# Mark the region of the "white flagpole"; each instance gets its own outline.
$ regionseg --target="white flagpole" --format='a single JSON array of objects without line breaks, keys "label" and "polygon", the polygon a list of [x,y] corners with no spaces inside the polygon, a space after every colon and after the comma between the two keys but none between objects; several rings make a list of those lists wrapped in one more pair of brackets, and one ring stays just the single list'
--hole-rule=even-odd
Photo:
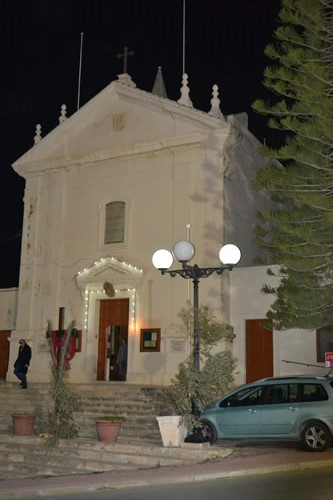
[{"label": "white flagpole", "polygon": [[186,73],[185,72],[185,0],[183,0],[183,69],[182,74]]},{"label": "white flagpole", "polygon": [[83,41],[83,37],[84,33],[81,32],[80,54],[79,62],[79,66],[78,85],[78,91],[77,106],[77,110],[79,110],[80,106],[80,96],[81,80],[82,62],[82,57]]}]

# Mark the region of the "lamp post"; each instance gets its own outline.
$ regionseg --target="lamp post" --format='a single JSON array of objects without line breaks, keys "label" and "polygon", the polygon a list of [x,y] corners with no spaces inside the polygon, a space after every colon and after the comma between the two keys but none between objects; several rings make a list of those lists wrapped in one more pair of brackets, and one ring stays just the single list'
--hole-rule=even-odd
[{"label": "lamp post", "polygon": [[[241,253],[238,247],[232,244],[227,244],[221,247],[219,254],[219,259],[222,264],[218,267],[200,267],[196,264],[190,266],[189,262],[193,257],[195,253],[195,247],[189,240],[181,240],[176,243],[173,248],[172,253],[168,250],[164,249],[157,250],[153,255],[152,260],[154,267],[160,271],[162,275],[169,274],[172,278],[178,275],[185,279],[191,279],[193,284],[193,325],[194,329],[193,336],[193,354],[194,372],[198,375],[200,371],[200,342],[199,319],[199,282],[201,278],[206,278],[215,273],[220,275],[226,270],[231,271],[236,264],[240,261]],[[199,416],[200,412],[198,406],[197,400],[195,397],[192,405],[192,409],[194,416]],[[174,261],[173,254],[182,267],[181,269],[170,269]]]}]

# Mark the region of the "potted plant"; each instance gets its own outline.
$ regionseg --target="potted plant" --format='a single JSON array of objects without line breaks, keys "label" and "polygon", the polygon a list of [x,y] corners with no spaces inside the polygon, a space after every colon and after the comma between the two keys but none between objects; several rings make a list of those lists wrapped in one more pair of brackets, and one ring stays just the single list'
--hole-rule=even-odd
[{"label": "potted plant", "polygon": [[[211,310],[203,305],[199,310],[199,326],[201,347],[200,352],[200,361],[201,369],[199,373],[194,370],[193,353],[184,362],[180,363],[178,372],[172,380],[170,385],[163,390],[163,398],[170,408],[174,418],[158,417],[158,419],[165,418],[161,422],[164,428],[168,424],[167,436],[163,437],[162,428],[159,421],[163,444],[165,446],[180,446],[187,434],[192,434],[201,428],[200,416],[193,415],[193,402],[201,412],[209,403],[228,390],[230,385],[233,381],[233,372],[237,363],[228,346],[228,342],[232,341],[234,337],[232,327],[217,320]],[[181,310],[179,314],[190,338],[193,331],[193,308],[191,305]],[[222,340],[226,340],[226,349],[213,354],[212,350]],[[172,424],[173,431],[169,429]]]},{"label": "potted plant", "polygon": [[95,422],[96,429],[97,435],[99,441],[109,443],[116,442],[119,436],[122,424],[126,419],[124,416],[116,415],[105,415],[97,418]]},{"label": "potted plant", "polygon": [[158,416],[157,419],[160,431],[163,444],[164,447],[179,447],[184,441],[188,433],[188,429],[183,422],[182,416],[178,415],[169,415],[167,416]]},{"label": "potted plant", "polygon": [[13,414],[12,413],[13,431],[14,435],[19,436],[25,436],[32,435],[34,431],[35,415],[34,413],[18,413],[20,412]]}]

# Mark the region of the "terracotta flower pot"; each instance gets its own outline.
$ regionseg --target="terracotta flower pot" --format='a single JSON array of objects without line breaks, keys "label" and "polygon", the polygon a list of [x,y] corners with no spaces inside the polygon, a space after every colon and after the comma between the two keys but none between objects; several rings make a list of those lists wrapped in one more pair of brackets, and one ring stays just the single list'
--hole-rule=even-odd
[{"label": "terracotta flower pot", "polygon": [[32,435],[34,431],[35,415],[36,414],[28,414],[18,413],[12,415],[13,427],[13,431],[14,435],[19,436],[25,436]]},{"label": "terracotta flower pot", "polygon": [[95,424],[96,426],[97,436],[99,441],[109,443],[116,442],[120,433],[122,422],[114,422],[106,420],[96,420]]}]

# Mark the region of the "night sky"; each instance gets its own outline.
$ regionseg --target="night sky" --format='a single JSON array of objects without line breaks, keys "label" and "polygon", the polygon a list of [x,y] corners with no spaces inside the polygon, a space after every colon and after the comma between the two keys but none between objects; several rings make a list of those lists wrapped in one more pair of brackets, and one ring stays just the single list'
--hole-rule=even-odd
[{"label": "night sky", "polygon": [[[128,59],[128,71],[138,87],[151,92],[158,65],[162,67],[168,98],[179,100],[183,62],[183,0],[0,0],[1,102],[0,252],[1,264],[0,289],[18,285],[20,248],[23,208],[24,181],[11,168],[12,163],[33,146],[36,124],[41,123],[43,137],[57,125],[61,104],[66,103],[68,117],[77,110],[81,32],[83,36],[80,100],[81,106],[97,94],[123,71],[123,62],[115,56],[126,46],[136,54]],[[251,105],[255,99],[269,97],[262,84],[263,69],[270,61],[264,57],[264,47],[273,40],[281,0],[186,0],[186,46],[185,69],[189,76],[190,96],[195,108],[206,111],[210,109],[211,90],[214,83],[219,85],[222,113],[228,114],[246,111],[249,115],[249,128],[260,141],[274,142],[273,132],[265,126],[266,119],[251,112]]]}]

